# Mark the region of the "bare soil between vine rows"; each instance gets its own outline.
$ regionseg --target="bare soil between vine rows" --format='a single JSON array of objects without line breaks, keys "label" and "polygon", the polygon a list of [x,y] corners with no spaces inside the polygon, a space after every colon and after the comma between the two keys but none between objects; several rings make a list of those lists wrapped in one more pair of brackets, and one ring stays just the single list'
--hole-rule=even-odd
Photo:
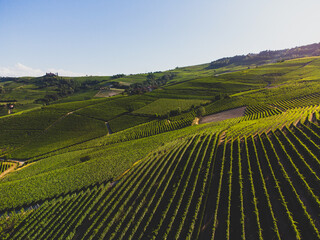
[{"label": "bare soil between vine rows", "polygon": [[239,107],[241,108],[237,108],[229,110],[214,114],[203,117],[199,122],[199,124],[214,122],[220,121],[233,118],[244,116],[245,111],[246,107]]}]

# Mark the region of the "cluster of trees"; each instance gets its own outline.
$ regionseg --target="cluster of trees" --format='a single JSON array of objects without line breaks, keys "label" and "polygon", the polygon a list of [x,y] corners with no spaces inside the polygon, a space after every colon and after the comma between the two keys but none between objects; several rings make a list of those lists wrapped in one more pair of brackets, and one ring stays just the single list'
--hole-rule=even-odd
[{"label": "cluster of trees", "polygon": [[111,79],[115,79],[122,78],[126,76],[125,74],[117,74],[112,76],[111,75]]},{"label": "cluster of trees", "polygon": [[231,97],[227,94],[226,93],[222,94],[218,94],[213,97],[211,101],[212,102],[213,102],[223,99],[228,99]]},{"label": "cluster of trees", "polygon": [[90,89],[100,90],[99,89],[100,87],[98,86],[99,82],[98,80],[87,80],[83,82],[80,85],[79,89],[85,90]]},{"label": "cluster of trees", "polygon": [[164,117],[165,118],[167,118],[180,115],[182,112],[182,111],[180,107],[179,106],[176,110],[172,110],[167,113]]},{"label": "cluster of trees", "polygon": [[0,77],[0,82],[13,81],[19,80],[17,79],[19,78],[12,77]]},{"label": "cluster of trees", "polygon": [[39,104],[43,104],[48,105],[49,103],[53,101],[57,101],[59,99],[59,95],[55,93],[56,94],[48,94],[46,95],[42,98],[37,99],[33,102]]},{"label": "cluster of trees", "polygon": [[208,68],[210,69],[214,69],[222,67],[233,64],[236,65],[249,65],[253,64],[258,65],[264,64],[270,62],[279,62],[290,59],[302,57],[315,56],[320,56],[320,43],[316,43],[318,44],[313,44],[300,47],[296,47],[294,48],[281,50],[271,51],[269,50],[263,51],[257,54],[238,55],[233,57],[222,58],[215,61],[211,62]]},{"label": "cluster of trees", "polygon": [[66,79],[61,77],[55,76],[43,76],[45,77],[38,78],[35,84],[37,85],[39,89],[51,87],[55,87],[60,91],[61,89],[61,92],[66,91],[75,91],[75,90],[80,88],[81,84],[73,79]]},{"label": "cluster of trees", "polygon": [[73,94],[81,90],[96,89],[98,90],[100,88],[96,85],[100,82],[97,80],[87,80],[81,83],[78,81],[73,79],[69,79],[61,77],[55,76],[43,76],[45,77],[38,78],[35,83],[40,89],[45,88],[52,87],[55,89],[56,93],[50,94],[45,95],[43,98],[37,99],[36,98],[35,103],[48,104],[53,101],[55,101],[59,99],[60,98],[68,96]]},{"label": "cluster of trees", "polygon": [[119,89],[128,89],[129,87],[130,86],[122,85],[118,82],[109,82],[109,87],[111,87]]},{"label": "cluster of trees", "polygon": [[131,85],[124,91],[130,95],[136,94],[140,94],[151,91],[158,88],[159,87],[166,84],[168,81],[173,79],[176,75],[175,73],[167,73],[162,76],[158,78],[157,79],[154,73],[148,73],[147,77],[146,75],[146,80],[141,83],[136,83]]},{"label": "cluster of trees", "polygon": [[197,117],[202,117],[206,115],[206,111],[204,106],[199,106],[197,107],[193,106],[188,110],[183,112],[179,106],[177,109],[169,111],[165,114],[164,115],[160,115],[156,113],[154,116],[156,118],[165,119],[169,119],[170,117],[174,117],[190,111],[194,111]]}]

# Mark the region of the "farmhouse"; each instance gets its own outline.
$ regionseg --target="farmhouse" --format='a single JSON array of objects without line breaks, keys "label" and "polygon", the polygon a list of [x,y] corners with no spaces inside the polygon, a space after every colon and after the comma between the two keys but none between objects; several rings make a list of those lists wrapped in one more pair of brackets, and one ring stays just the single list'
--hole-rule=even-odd
[{"label": "farmhouse", "polygon": [[12,114],[12,112],[13,114],[14,104],[9,103],[7,104],[8,114]]}]

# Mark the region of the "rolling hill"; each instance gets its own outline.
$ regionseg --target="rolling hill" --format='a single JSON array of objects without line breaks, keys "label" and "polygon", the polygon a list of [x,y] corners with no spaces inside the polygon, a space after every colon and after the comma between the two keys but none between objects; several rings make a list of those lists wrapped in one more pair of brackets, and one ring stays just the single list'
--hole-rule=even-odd
[{"label": "rolling hill", "polygon": [[[211,63],[146,74],[99,77],[92,76],[73,78],[54,76],[45,76],[37,78],[4,78],[0,80],[0,100],[8,102],[15,100],[14,114],[7,115],[4,110],[0,120],[0,239],[320,239],[320,69],[319,44],[278,51],[265,51],[255,55],[220,59]],[[117,95],[109,97],[105,92],[119,90]]]}]

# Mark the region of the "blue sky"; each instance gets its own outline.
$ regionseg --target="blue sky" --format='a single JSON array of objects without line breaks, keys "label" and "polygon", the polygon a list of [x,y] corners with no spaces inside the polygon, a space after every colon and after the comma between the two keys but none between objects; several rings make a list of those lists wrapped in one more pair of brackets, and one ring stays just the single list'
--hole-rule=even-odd
[{"label": "blue sky", "polygon": [[177,67],[206,63],[219,58],[239,54],[253,53],[268,49],[273,50],[293,47],[312,43],[320,42],[320,33],[318,25],[320,21],[320,0],[271,0],[265,1],[241,0],[123,0],[0,0],[0,76],[38,76],[48,71],[58,72],[62,75],[111,75],[119,73],[137,73],[171,69]]}]

